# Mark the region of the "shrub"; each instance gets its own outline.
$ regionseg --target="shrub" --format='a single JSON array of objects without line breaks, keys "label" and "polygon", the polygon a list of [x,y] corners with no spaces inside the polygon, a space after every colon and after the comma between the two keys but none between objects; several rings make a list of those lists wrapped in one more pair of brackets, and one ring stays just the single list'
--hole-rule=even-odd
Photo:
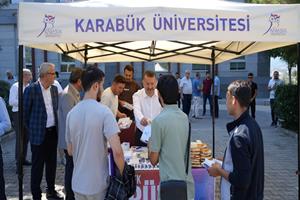
[{"label": "shrub", "polygon": [[276,91],[275,97],[276,97],[275,107],[275,111],[280,119],[282,120],[281,125],[282,123],[282,127],[295,131],[299,133],[299,112],[298,108],[299,104],[298,99],[298,95],[297,86],[295,85],[285,85],[283,86],[279,86]]}]

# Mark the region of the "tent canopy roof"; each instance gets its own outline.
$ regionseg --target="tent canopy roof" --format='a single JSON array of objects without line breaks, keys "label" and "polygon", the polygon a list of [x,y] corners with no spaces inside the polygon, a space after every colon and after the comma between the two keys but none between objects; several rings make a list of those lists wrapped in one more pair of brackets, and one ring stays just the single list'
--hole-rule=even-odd
[{"label": "tent canopy roof", "polygon": [[215,50],[215,64],[241,56],[296,43],[300,41],[300,5],[264,5],[239,3],[222,1],[174,0],[161,1],[157,0],[93,0],[89,1],[70,3],[19,3],[19,44],[65,54],[81,61],[94,62],[131,62],[148,61],[194,63],[211,64],[212,60],[212,50]]}]

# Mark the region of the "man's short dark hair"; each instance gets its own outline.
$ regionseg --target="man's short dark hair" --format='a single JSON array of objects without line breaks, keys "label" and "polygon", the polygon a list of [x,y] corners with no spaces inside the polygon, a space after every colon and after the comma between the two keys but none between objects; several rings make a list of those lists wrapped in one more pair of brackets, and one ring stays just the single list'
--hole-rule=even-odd
[{"label": "man's short dark hair", "polygon": [[251,73],[248,73],[248,77],[253,77],[253,73],[249,72]]},{"label": "man's short dark hair", "polygon": [[248,83],[248,81],[240,80],[239,80],[232,82],[228,87],[228,91],[229,91],[231,95],[235,97],[239,103],[241,107],[248,107],[251,101],[251,89]]},{"label": "man's short dark hair", "polygon": [[125,80],[124,76],[120,75],[116,75],[113,81],[115,83],[120,83],[125,84],[126,82],[126,78]]},{"label": "man's short dark hair", "polygon": [[177,104],[178,94],[178,83],[174,76],[170,75],[163,75],[159,80],[157,86],[157,88],[165,104]]},{"label": "man's short dark hair", "polygon": [[105,75],[103,71],[101,71],[98,67],[92,66],[88,66],[82,73],[82,86],[85,92],[89,90],[93,84],[97,82],[101,82],[103,79]]},{"label": "man's short dark hair", "polygon": [[82,68],[76,67],[72,69],[69,79],[69,81],[71,84],[75,84],[80,78],[81,80],[83,70],[81,69]]},{"label": "man's short dark hair", "polygon": [[145,76],[149,77],[153,78],[151,77],[156,77],[156,76],[155,72],[147,70],[147,71],[144,72],[143,77],[144,79]]},{"label": "man's short dark hair", "polygon": [[125,70],[130,71],[134,73],[134,67],[131,65],[126,65],[124,69],[124,71],[125,73]]}]

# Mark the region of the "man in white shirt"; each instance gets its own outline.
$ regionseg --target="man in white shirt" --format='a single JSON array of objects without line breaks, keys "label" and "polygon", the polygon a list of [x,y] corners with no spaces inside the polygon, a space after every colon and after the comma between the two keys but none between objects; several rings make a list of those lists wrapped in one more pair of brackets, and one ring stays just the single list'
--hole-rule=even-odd
[{"label": "man in white shirt", "polygon": [[122,113],[118,110],[118,95],[119,95],[123,92],[125,85],[126,81],[124,77],[121,75],[116,75],[114,79],[111,87],[106,88],[103,93],[101,97],[101,102],[102,104],[107,106],[112,112],[115,117],[119,118],[123,118],[127,117],[126,114]]},{"label": "man in white shirt", "polygon": [[269,81],[268,85],[268,89],[270,92],[270,103],[271,111],[272,121],[271,126],[277,127],[278,117],[277,115],[276,117],[275,108],[275,95],[277,87],[284,84],[284,82],[283,81],[279,79],[279,73],[278,71],[274,71],[273,74],[273,78]]},{"label": "man in white shirt", "polygon": [[82,77],[82,85],[85,92],[84,99],[75,106],[68,114],[66,124],[66,141],[69,155],[73,156],[74,168],[72,179],[72,188],[75,194],[75,200],[100,200],[104,199],[109,184],[108,155],[107,141],[110,145],[112,151],[115,163],[122,175],[124,167],[124,158],[118,134],[120,131],[115,118],[110,110],[100,102],[99,104],[96,100],[103,87],[104,73],[96,67],[88,67]]},{"label": "man in white shirt", "polygon": [[191,71],[187,70],[185,72],[185,77],[182,78],[180,82],[180,86],[179,86],[181,91],[183,95],[182,103],[183,105],[183,112],[187,114],[188,117],[189,115],[191,106],[192,96],[192,80],[190,78],[190,72]]},{"label": "man in white shirt", "polygon": [[[12,116],[14,124],[15,133],[16,133],[15,153],[15,160],[18,161],[18,156],[19,148],[18,150],[19,144],[18,138],[19,140],[19,123],[18,116],[19,118],[18,105],[18,93],[19,83],[17,82],[13,84],[10,89],[9,100],[9,105],[12,106]],[[23,165],[31,165],[31,162],[27,160],[26,161],[27,154],[27,150],[29,138],[28,137],[26,130],[24,130],[23,145]],[[32,79],[32,74],[30,70],[28,69],[23,69],[23,93],[25,89],[29,84]],[[18,167],[18,163],[16,163],[17,165]]]},{"label": "man in white shirt", "polygon": [[53,85],[57,87],[58,91],[58,93],[59,95],[63,93],[63,89],[60,83],[57,79],[59,78],[59,74],[57,71],[55,72],[56,78],[54,81]]},{"label": "man in white shirt", "polygon": [[144,88],[136,92],[133,96],[133,100],[134,114],[137,128],[136,137],[136,145],[141,146],[145,146],[147,145],[139,140],[141,136],[145,126],[149,125],[154,118],[161,112],[162,108],[160,103],[159,100],[158,92],[156,88],[157,81],[155,75],[155,73],[151,71],[146,71],[143,76],[143,86]]}]

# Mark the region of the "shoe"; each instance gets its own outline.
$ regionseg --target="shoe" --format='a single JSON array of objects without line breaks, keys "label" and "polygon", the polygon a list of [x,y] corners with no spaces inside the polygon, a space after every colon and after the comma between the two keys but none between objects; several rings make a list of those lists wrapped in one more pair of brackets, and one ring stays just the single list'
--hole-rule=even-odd
[{"label": "shoe", "polygon": [[275,124],[273,121],[270,126],[272,127],[276,125]]},{"label": "shoe", "polygon": [[25,166],[31,166],[32,164],[30,161],[26,160],[23,162],[24,167]]},{"label": "shoe", "polygon": [[47,190],[46,194],[46,198],[48,199],[59,200],[63,200],[64,199],[63,196],[56,191],[55,190],[51,191]]}]

